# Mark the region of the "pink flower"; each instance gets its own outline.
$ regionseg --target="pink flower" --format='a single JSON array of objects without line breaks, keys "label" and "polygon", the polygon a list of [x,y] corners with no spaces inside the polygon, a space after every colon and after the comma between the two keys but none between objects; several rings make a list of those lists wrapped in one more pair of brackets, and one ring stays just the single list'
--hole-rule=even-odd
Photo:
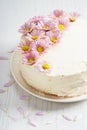
[{"label": "pink flower", "polygon": [[51,43],[51,44],[58,43],[59,43],[61,35],[61,32],[57,30],[58,31],[50,31],[46,33],[47,37],[48,35]]},{"label": "pink flower", "polygon": [[42,25],[40,26],[42,26],[42,30],[43,30],[47,31],[52,29],[55,28],[55,24],[51,21],[43,21]]},{"label": "pink flower", "polygon": [[38,40],[33,44],[32,49],[34,51],[36,51],[40,54],[45,53],[49,47],[48,41],[47,43],[45,40]]},{"label": "pink flower", "polygon": [[31,41],[35,41],[36,40],[40,37],[46,33],[44,31],[35,29],[35,30],[32,31],[30,35],[29,33],[26,37],[27,38]]},{"label": "pink flower", "polygon": [[43,61],[39,63],[38,62],[37,67],[40,72],[49,72],[47,73],[51,72],[51,70],[52,68],[50,63],[46,61]]},{"label": "pink flower", "polygon": [[36,29],[41,29],[41,24],[43,21],[44,17],[42,16],[36,16],[30,19],[30,23],[31,23],[33,28]]},{"label": "pink flower", "polygon": [[31,42],[26,39],[25,41],[21,41],[21,42],[17,49],[24,53],[26,53],[30,51],[32,42]]},{"label": "pink flower", "polygon": [[57,18],[59,18],[65,16],[65,12],[62,10],[54,10],[53,12],[53,16]]},{"label": "pink flower", "polygon": [[49,37],[45,34],[46,35],[42,35],[42,36],[38,38],[43,42],[45,41],[47,43],[49,43],[50,42]]},{"label": "pink flower", "polygon": [[56,26],[58,30],[62,31],[66,30],[66,29],[68,25],[68,21],[64,19],[61,18],[61,19],[56,20]]},{"label": "pink flower", "polygon": [[41,20],[42,22],[44,18],[43,16],[36,16],[30,19],[30,23],[35,23],[33,24],[38,25],[40,22],[41,24]]},{"label": "pink flower", "polygon": [[33,51],[30,52],[24,55],[23,59],[23,63],[26,64],[28,64],[33,65],[37,60],[39,56],[37,52]]},{"label": "pink flower", "polygon": [[62,10],[55,10],[49,15],[48,16],[53,20],[61,18],[66,18],[67,16],[66,12],[65,12]]},{"label": "pink flower", "polygon": [[23,24],[19,30],[19,32],[25,35],[30,32],[32,31],[32,26],[30,22],[26,22],[24,25]]},{"label": "pink flower", "polygon": [[79,13],[75,12],[71,13],[70,13],[69,17],[69,21],[72,22],[76,21],[76,19],[81,15]]}]

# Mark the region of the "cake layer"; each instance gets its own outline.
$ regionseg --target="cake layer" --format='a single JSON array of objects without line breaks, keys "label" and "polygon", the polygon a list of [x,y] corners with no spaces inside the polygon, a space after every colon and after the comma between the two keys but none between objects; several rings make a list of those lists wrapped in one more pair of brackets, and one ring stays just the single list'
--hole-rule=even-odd
[{"label": "cake layer", "polygon": [[36,69],[34,67],[23,65],[21,69],[22,75],[25,80],[28,84],[32,86],[36,89],[43,92],[56,95],[59,96],[72,96],[81,95],[87,92],[87,80],[86,82],[87,76],[87,71],[82,73],[68,76],[58,76],[60,75],[55,76],[51,76],[45,75],[46,74],[40,72]]}]

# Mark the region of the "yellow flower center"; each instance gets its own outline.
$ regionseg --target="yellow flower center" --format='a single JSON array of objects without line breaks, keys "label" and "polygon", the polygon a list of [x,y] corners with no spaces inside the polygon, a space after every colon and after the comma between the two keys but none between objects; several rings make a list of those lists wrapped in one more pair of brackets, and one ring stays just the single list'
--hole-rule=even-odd
[{"label": "yellow flower center", "polygon": [[50,40],[55,43],[57,39],[55,38],[57,37],[51,37]]},{"label": "yellow flower center", "polygon": [[46,29],[49,27],[48,25],[44,25],[43,28]]},{"label": "yellow flower center", "polygon": [[35,61],[35,59],[36,58],[32,57],[28,59],[28,62],[31,63]]},{"label": "yellow flower center", "polygon": [[40,46],[37,48],[38,53],[39,52],[43,52],[44,51],[44,47]]},{"label": "yellow flower center", "polygon": [[25,45],[23,46],[22,47],[23,52],[24,51],[28,51],[29,47],[30,46]]},{"label": "yellow flower center", "polygon": [[60,15],[57,15],[59,16],[55,16],[58,18],[60,18]]},{"label": "yellow flower center", "polygon": [[33,41],[34,40],[37,40],[38,39],[38,35],[36,35],[32,36]]},{"label": "yellow flower center", "polygon": [[45,62],[42,66],[43,69],[50,69],[50,64],[46,63]]},{"label": "yellow flower center", "polygon": [[27,27],[26,30],[28,33],[31,29],[31,27]]},{"label": "yellow flower center", "polygon": [[61,30],[64,30],[65,28],[64,24],[58,24],[58,28]]}]

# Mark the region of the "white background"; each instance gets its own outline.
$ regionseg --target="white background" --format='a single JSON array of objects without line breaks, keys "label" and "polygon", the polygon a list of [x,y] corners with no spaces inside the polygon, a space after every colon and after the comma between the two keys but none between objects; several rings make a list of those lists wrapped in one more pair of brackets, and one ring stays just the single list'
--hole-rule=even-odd
[{"label": "white background", "polygon": [[[6,88],[4,85],[6,83],[10,80],[12,80],[10,73],[9,64],[9,60],[0,60],[0,89],[2,89],[6,91],[7,92],[0,93],[0,130],[29,130],[48,130],[46,129],[55,130],[87,130],[87,101],[85,101],[74,103],[65,103],[67,104],[59,103],[54,103],[40,100],[30,95],[25,92],[15,83],[11,86]],[[10,55],[7,51],[14,49],[14,47],[16,47],[18,43],[20,38],[20,34],[18,32],[19,27],[27,20],[31,17],[37,15],[41,15],[50,13],[52,10],[57,9],[62,9],[69,12],[73,11],[77,11],[81,14],[83,19],[87,19],[87,1],[85,0],[0,0],[0,56],[3,56],[10,57]],[[69,117],[72,121],[68,121],[67,119],[63,118],[62,114]],[[29,96],[29,100],[25,98],[26,99],[20,99],[22,95],[23,96],[27,96],[25,95]],[[38,112],[42,112],[44,114],[41,116],[36,115],[37,111]],[[30,124],[29,119],[34,123],[36,124],[36,127],[32,126],[32,124]],[[18,109],[20,106],[22,110],[22,112],[21,113]],[[76,121],[74,121],[73,122],[74,118],[76,118]],[[23,116],[23,113],[25,113],[25,116]]]}]

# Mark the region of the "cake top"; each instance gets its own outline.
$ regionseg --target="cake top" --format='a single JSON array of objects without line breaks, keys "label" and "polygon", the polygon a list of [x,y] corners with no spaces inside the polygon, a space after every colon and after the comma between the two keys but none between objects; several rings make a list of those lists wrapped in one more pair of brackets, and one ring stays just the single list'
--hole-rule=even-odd
[{"label": "cake top", "polygon": [[[80,15],[76,12],[68,13],[62,10],[54,10],[53,12],[46,16],[36,16],[30,19],[25,24],[20,27],[19,31],[22,35],[22,37],[19,46],[17,47],[20,52],[21,50],[21,52],[23,56],[23,64],[26,64],[30,66],[35,65],[37,63],[38,63],[37,65],[38,70],[42,71],[43,72],[47,72],[47,73],[51,71],[52,70],[52,66],[50,62],[46,56],[44,55],[47,54],[49,52],[49,54],[51,54],[47,56],[51,57],[53,52],[48,50],[52,50],[52,48],[56,51],[55,47],[56,48],[57,46],[57,50],[58,52],[58,47],[63,41],[62,37],[64,37],[64,36],[69,29],[76,21]],[[38,60],[38,59],[42,59],[41,60],[39,63]],[[46,58],[41,58],[44,57]]]}]

